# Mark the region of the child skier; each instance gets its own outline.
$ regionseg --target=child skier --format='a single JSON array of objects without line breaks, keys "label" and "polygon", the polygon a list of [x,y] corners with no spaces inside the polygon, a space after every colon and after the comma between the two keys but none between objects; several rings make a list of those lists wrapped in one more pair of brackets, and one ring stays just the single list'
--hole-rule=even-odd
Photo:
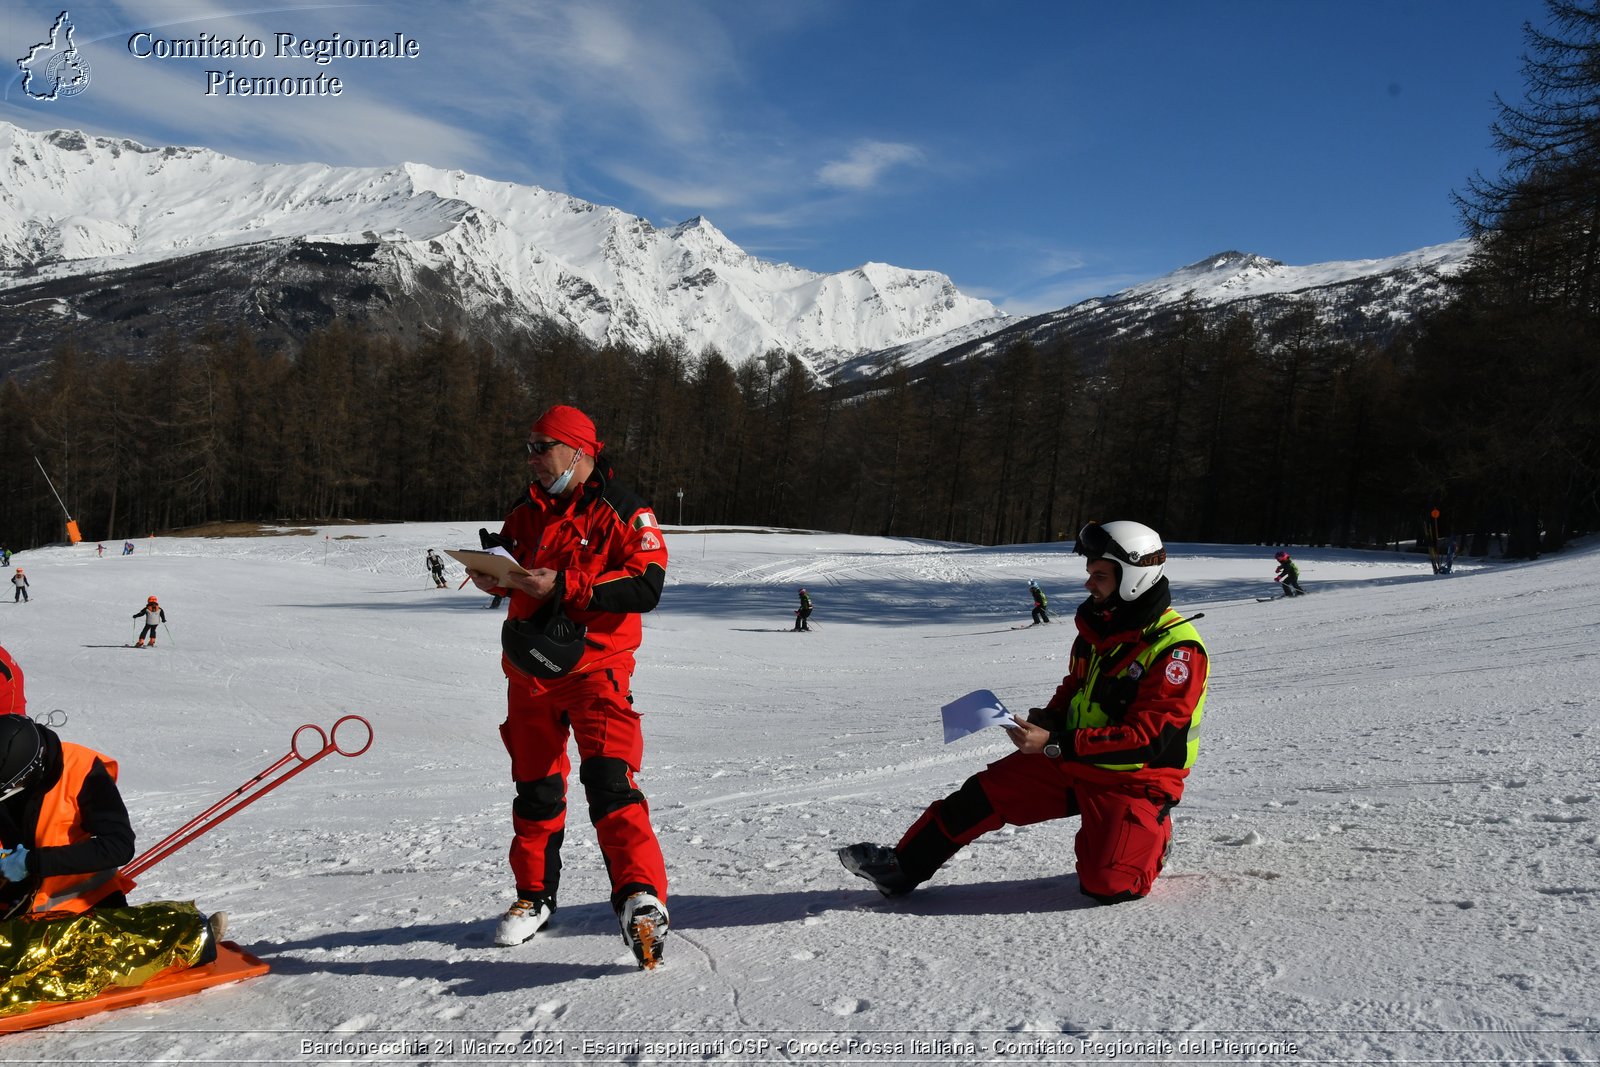
[{"label": "child skier", "polygon": [[147,637],[149,646],[153,648],[156,643],[156,637],[158,633],[158,623],[166,623],[166,617],[164,611],[159,604],[156,596],[151,595],[143,608],[133,614],[132,618],[137,619],[143,617],[144,625],[135,647],[145,647]]},{"label": "child skier", "polygon": [[11,581],[15,588],[14,597],[14,603],[20,600],[25,603],[29,601],[29,582],[22,568],[17,567]]},{"label": "child skier", "polygon": [[434,581],[436,588],[447,588],[447,583],[444,572],[444,565],[441,557],[436,554],[432,548],[427,550],[426,565]]},{"label": "child skier", "polygon": [[1047,624],[1051,622],[1047,609],[1047,599],[1041,588],[1037,584],[1035,580],[1030,579],[1028,585],[1033,601],[1032,618],[1034,624]]},{"label": "child skier", "polygon": [[804,588],[799,590],[799,607],[796,612],[796,619],[794,630],[798,632],[809,632],[809,626],[807,621],[812,613],[812,602]]},{"label": "child skier", "polygon": [[1274,580],[1281,583],[1284,597],[1303,595],[1305,591],[1301,587],[1299,581],[1299,568],[1292,560],[1288,552],[1281,550],[1274,555],[1278,563]]}]

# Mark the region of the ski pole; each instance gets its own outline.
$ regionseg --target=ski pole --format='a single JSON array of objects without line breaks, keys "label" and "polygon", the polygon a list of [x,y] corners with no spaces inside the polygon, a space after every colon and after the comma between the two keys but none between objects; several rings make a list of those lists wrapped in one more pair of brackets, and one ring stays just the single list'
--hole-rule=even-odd
[{"label": "ski pole", "polygon": [[[293,732],[289,752],[130,862],[120,873],[129,878],[137,876],[331,753],[353,758],[367,752],[373,741],[373,731],[370,722],[359,715],[347,715],[337,720],[328,732],[313,724],[303,724]],[[366,728],[366,741],[358,748],[346,750],[337,740],[338,731],[344,724],[354,722]],[[315,733],[320,747],[309,755],[301,753],[299,739],[306,730]],[[298,765],[284,771],[286,766],[297,761]],[[227,806],[238,797],[238,802]]]},{"label": "ski pole", "polygon": [[169,639],[175,648],[175,639],[167,623],[163,620],[162,626],[168,633]]}]

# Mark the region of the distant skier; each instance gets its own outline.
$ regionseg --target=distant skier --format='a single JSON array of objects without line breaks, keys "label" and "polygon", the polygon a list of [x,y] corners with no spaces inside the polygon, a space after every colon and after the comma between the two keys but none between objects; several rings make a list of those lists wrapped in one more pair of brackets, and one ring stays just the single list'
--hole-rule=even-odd
[{"label": "distant skier", "polygon": [[135,647],[145,647],[147,637],[150,648],[155,647],[158,630],[158,623],[163,624],[167,621],[164,611],[159,604],[157,597],[153,595],[148,598],[146,606],[133,614],[132,618],[137,619],[143,617],[144,625]]},{"label": "distant skier", "polygon": [[432,548],[427,550],[426,565],[433,579],[436,588],[447,588],[447,583],[444,572],[444,565],[442,559]]},{"label": "distant skier", "polygon": [[1299,582],[1299,568],[1292,560],[1287,551],[1281,550],[1274,555],[1278,565],[1275,571],[1275,581],[1280,582],[1285,597],[1304,595],[1304,591]]},{"label": "distant skier", "polygon": [[1458,548],[1456,540],[1452,538],[1447,542],[1444,556],[1438,572],[1446,575],[1450,574],[1453,568],[1453,564],[1458,552]]},{"label": "distant skier", "polygon": [[0,566],[4,566],[9,565],[12,554],[8,548],[0,546]]},{"label": "distant skier", "polygon": [[97,543],[97,557],[103,557],[104,553],[104,547],[103,543]]},{"label": "distant skier", "polygon": [[14,602],[29,602],[29,588],[30,584],[22,567],[17,567],[11,579],[14,589]]},{"label": "distant skier", "polygon": [[1047,599],[1041,588],[1037,584],[1035,580],[1030,579],[1028,585],[1033,601],[1032,618],[1034,624],[1047,624],[1051,622],[1047,608]]},{"label": "distant skier", "polygon": [[812,602],[806,590],[802,588],[799,592],[799,607],[796,612],[796,619],[794,630],[798,632],[809,632],[808,620],[813,610]]}]

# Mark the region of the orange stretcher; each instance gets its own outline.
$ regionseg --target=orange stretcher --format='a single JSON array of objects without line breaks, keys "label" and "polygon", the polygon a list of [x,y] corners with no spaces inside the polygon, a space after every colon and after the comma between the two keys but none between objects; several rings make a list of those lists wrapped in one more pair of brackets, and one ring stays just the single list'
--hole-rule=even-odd
[{"label": "orange stretcher", "polygon": [[24,1031],[97,1014],[106,1011],[185,996],[209,987],[252,978],[269,972],[269,965],[231,941],[224,941],[218,947],[218,956],[212,963],[159,976],[137,987],[110,989],[90,999],[75,1002],[42,1006],[24,1014],[0,1018],[0,1034]]}]

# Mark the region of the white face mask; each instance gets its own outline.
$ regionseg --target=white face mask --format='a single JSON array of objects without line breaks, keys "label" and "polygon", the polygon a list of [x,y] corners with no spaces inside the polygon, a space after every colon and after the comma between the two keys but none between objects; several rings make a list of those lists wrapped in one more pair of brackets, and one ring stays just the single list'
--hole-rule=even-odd
[{"label": "white face mask", "polygon": [[563,493],[571,481],[578,459],[583,454],[579,451],[574,449],[574,454],[568,468],[545,487],[546,492],[557,497]]}]

